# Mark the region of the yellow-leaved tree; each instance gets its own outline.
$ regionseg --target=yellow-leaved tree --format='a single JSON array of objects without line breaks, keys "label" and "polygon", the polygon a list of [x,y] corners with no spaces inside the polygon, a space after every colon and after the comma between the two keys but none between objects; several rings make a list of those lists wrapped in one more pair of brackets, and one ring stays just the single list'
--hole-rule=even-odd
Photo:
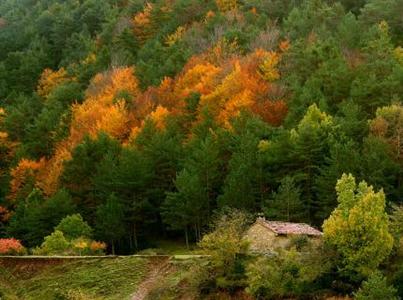
[{"label": "yellow-leaved tree", "polygon": [[46,99],[52,90],[58,85],[68,80],[68,76],[66,71],[63,67],[60,70],[54,71],[50,69],[45,69],[41,75],[38,85],[37,90],[38,95],[45,98]]},{"label": "yellow-leaved tree", "polygon": [[393,236],[389,233],[388,222],[388,217],[385,211],[385,195],[383,191],[375,192],[372,187],[363,181],[357,185],[354,177],[350,174],[343,174],[340,180],[338,180],[336,187],[338,198],[338,207],[334,210],[329,218],[324,222],[323,226],[325,243],[336,251],[340,258],[338,262],[338,266],[341,271],[352,278],[367,277],[373,273],[384,259],[388,256],[392,249],[393,243]]}]

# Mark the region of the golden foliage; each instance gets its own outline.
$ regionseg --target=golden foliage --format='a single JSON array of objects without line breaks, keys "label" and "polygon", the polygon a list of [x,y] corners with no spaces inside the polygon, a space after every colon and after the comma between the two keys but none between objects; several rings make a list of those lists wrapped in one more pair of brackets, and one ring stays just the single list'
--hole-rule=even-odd
[{"label": "golden foliage", "polygon": [[229,41],[225,38],[223,38],[218,41],[216,45],[212,48],[209,54],[210,54],[210,60],[214,62],[221,63],[226,59],[235,54],[238,53],[239,47],[237,40]]},{"label": "golden foliage", "polygon": [[237,9],[238,5],[237,0],[216,0],[216,4],[218,8],[221,12],[226,12],[228,11]]},{"label": "golden foliage", "polygon": [[165,107],[159,106],[158,106],[155,111],[152,112],[149,117],[154,123],[156,127],[156,128],[161,129],[159,130],[165,129],[165,120],[169,113],[169,112]]},{"label": "golden foliage", "polygon": [[[235,59],[231,60],[219,69],[217,69],[218,74],[214,74],[214,81],[212,81],[215,86],[209,93],[202,94],[200,104],[202,107],[207,106],[210,112],[215,116],[218,123],[228,127],[231,119],[239,114],[241,110],[249,110],[261,116],[263,120],[275,126],[279,126],[282,122],[288,111],[287,105],[282,99],[277,97],[277,90],[274,84],[263,79],[260,70],[261,62],[265,60],[269,57],[278,57],[278,54],[258,49],[253,53],[241,59]],[[228,71],[230,65],[232,71]],[[218,78],[222,78],[219,83]]]},{"label": "golden foliage", "polygon": [[403,49],[400,45],[399,47],[395,48],[394,52],[394,56],[398,62],[402,65],[403,65]]},{"label": "golden foliage", "polygon": [[172,46],[182,38],[186,31],[186,28],[182,26],[179,26],[174,33],[168,35],[165,39],[165,44],[169,46]]},{"label": "golden foliage", "polygon": [[143,11],[140,12],[135,15],[132,20],[133,32],[140,44],[144,44],[154,33],[154,27],[151,16],[154,8],[152,3],[147,2],[144,7]]},{"label": "golden foliage", "polygon": [[34,161],[27,159],[21,159],[16,167],[12,169],[10,173],[11,177],[10,186],[10,192],[7,198],[12,201],[16,200],[25,184],[30,182],[34,184],[36,183],[38,172],[43,166],[45,161],[42,159],[39,161]]},{"label": "golden foliage", "polygon": [[[9,133],[5,132],[0,131],[0,145],[7,139],[8,135],[8,134]],[[4,109],[0,107],[0,126],[3,122],[4,118],[6,114]]]},{"label": "golden foliage", "polygon": [[263,62],[260,66],[259,69],[260,69],[260,73],[263,79],[270,82],[277,80],[281,77],[277,68],[280,58],[278,54],[272,51],[271,51],[267,53],[265,58]]},{"label": "golden foliage", "polygon": [[[267,80],[270,71],[270,79],[279,77],[277,67],[282,51],[286,51],[287,44],[280,46],[279,53],[266,51],[261,49],[241,58],[236,54],[238,47],[236,41],[230,42],[222,38],[215,47],[200,55],[192,57],[188,62],[181,73],[174,78],[164,78],[158,87],[149,87],[145,92],[140,92],[133,68],[116,68],[104,73],[96,75],[91,82],[86,92],[86,100],[81,104],[73,104],[72,109],[72,118],[69,130],[70,135],[56,146],[55,155],[45,163],[39,172],[37,185],[48,195],[53,194],[57,190],[60,175],[63,170],[63,162],[71,158],[71,152],[87,134],[95,138],[101,130],[120,140],[124,144],[129,143],[134,140],[142,129],[146,118],[152,119],[161,131],[165,128],[167,114],[174,115],[187,114],[187,98],[193,94],[200,94],[200,99],[195,123],[201,121],[205,115],[201,112],[207,109],[219,125],[229,128],[232,120],[244,109],[258,115],[266,122],[274,126],[280,126],[287,113],[288,109],[279,90],[278,84]],[[151,14],[152,6],[150,3],[141,14],[136,17],[137,23],[141,20],[146,23],[145,17]]]},{"label": "golden foliage", "polygon": [[192,93],[196,92],[202,95],[208,94],[213,90],[216,78],[221,69],[209,63],[203,64],[198,64],[186,71],[183,75],[179,77],[175,86],[175,95],[183,98],[187,97]]},{"label": "golden foliage", "polygon": [[47,98],[52,90],[58,85],[68,80],[67,71],[63,68],[62,68],[57,71],[54,71],[50,69],[45,69],[41,75],[38,85],[37,90],[38,95],[42,97]]},{"label": "golden foliage", "polygon": [[134,69],[129,67],[127,68],[116,68],[108,72],[96,75],[92,81],[86,93],[86,100],[81,104],[74,104],[72,108],[72,119],[70,127],[70,134],[67,139],[60,142],[56,147],[55,155],[47,162],[45,167],[40,172],[40,179],[38,184],[47,195],[53,194],[57,189],[59,178],[63,168],[63,162],[71,158],[71,152],[83,139],[87,134],[95,138],[100,131],[107,133],[116,138],[123,139],[129,135],[130,131],[130,116],[126,108],[126,104],[124,99],[134,99],[139,94],[138,83],[137,79],[134,75]]},{"label": "golden foliage", "polygon": [[357,185],[354,177],[350,174],[343,174],[337,183],[336,188],[338,199],[338,207],[334,210],[329,218],[323,223],[324,238],[325,242],[336,250],[340,256],[341,263],[340,267],[347,271],[353,271],[365,276],[370,275],[389,254],[392,249],[393,243],[393,238],[388,229],[388,216],[385,211],[385,195],[383,191],[375,192],[372,186],[368,186],[364,180]]}]

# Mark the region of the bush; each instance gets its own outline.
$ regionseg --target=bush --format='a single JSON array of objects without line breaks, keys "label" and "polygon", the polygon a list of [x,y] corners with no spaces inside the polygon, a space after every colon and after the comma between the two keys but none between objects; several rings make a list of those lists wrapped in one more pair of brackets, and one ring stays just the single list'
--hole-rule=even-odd
[{"label": "bush", "polygon": [[[311,292],[313,282],[322,274],[325,269],[326,264],[324,264],[318,253],[307,254],[298,252],[294,249],[288,250],[280,250],[277,255],[270,257],[259,257],[252,263],[247,266],[247,278],[248,283],[247,292],[252,295],[258,298],[268,299],[288,297],[292,297],[306,293]],[[315,255],[316,259],[312,259]]]},{"label": "bush", "polygon": [[76,239],[71,242],[73,251],[75,252],[73,253],[81,256],[82,255],[103,255],[106,248],[106,244],[102,242],[93,241],[89,239],[83,237],[79,237],[81,238]]},{"label": "bush", "polygon": [[103,255],[106,248],[106,243],[94,241],[85,237],[80,237],[71,241],[67,240],[64,235],[61,231],[57,230],[50,235],[46,237],[40,248],[33,249],[34,254],[39,255],[99,255]]},{"label": "bush", "polygon": [[397,290],[393,287],[388,285],[385,277],[379,272],[374,272],[368,279],[368,280],[363,282],[361,287],[358,292],[354,294],[356,300],[377,300],[381,299],[388,300],[398,300],[398,297],[396,295]]},{"label": "bush", "polygon": [[211,256],[211,268],[209,271],[215,279],[215,283],[216,287],[227,290],[232,292],[239,288],[243,288],[246,280],[244,266],[246,258],[246,254],[248,249],[248,243],[243,239],[248,223],[248,216],[243,212],[236,210],[232,210],[227,213],[217,218],[213,224],[213,231],[205,235],[199,245],[205,253]]},{"label": "bush", "polygon": [[69,250],[70,244],[66,239],[62,231],[57,230],[50,235],[46,237],[40,248],[37,248],[33,250],[34,254],[39,255],[60,255],[67,254],[68,250]]},{"label": "bush", "polygon": [[93,241],[90,244],[89,249],[90,247],[91,254],[96,255],[101,255],[105,254],[106,246],[107,245],[103,242]]},{"label": "bush", "polygon": [[0,239],[0,255],[21,255],[26,254],[26,249],[24,248],[19,240],[12,238],[8,238],[10,239]]},{"label": "bush", "polygon": [[403,297],[403,267],[401,267],[393,276],[393,283],[394,287],[397,289],[397,293],[402,299]]}]

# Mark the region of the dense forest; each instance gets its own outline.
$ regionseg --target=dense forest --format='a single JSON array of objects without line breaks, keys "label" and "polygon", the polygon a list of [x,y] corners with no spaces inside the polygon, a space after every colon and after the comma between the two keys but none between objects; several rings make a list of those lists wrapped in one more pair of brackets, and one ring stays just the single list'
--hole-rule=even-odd
[{"label": "dense forest", "polygon": [[[403,202],[403,105],[403,0],[397,0],[210,0],[76,0],[1,0],[0,5],[0,238],[14,238],[30,249],[40,246],[46,237],[63,233],[53,228],[80,226],[94,238],[94,250],[106,243],[108,252],[130,254],[153,245],[156,239],[182,239],[189,243],[199,242],[218,212],[231,208],[277,220],[308,223],[320,229],[335,225],[337,216],[329,217],[336,208],[340,210],[347,193],[355,194],[355,182],[366,182],[372,189],[359,184],[356,191],[358,199],[368,189],[378,192],[381,209],[398,219],[403,216],[400,206]],[[376,209],[377,205],[367,200],[365,210]],[[350,188],[349,193],[341,191],[343,184]]]}]

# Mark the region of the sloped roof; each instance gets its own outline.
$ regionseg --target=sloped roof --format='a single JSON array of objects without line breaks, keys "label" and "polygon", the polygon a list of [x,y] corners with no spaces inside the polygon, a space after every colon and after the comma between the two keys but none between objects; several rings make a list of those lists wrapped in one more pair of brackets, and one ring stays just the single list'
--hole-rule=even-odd
[{"label": "sloped roof", "polygon": [[322,236],[323,234],[322,232],[314,228],[307,224],[303,223],[279,222],[281,221],[269,221],[262,218],[258,218],[256,222],[262,225],[277,234],[288,235],[301,235],[318,236]]}]

